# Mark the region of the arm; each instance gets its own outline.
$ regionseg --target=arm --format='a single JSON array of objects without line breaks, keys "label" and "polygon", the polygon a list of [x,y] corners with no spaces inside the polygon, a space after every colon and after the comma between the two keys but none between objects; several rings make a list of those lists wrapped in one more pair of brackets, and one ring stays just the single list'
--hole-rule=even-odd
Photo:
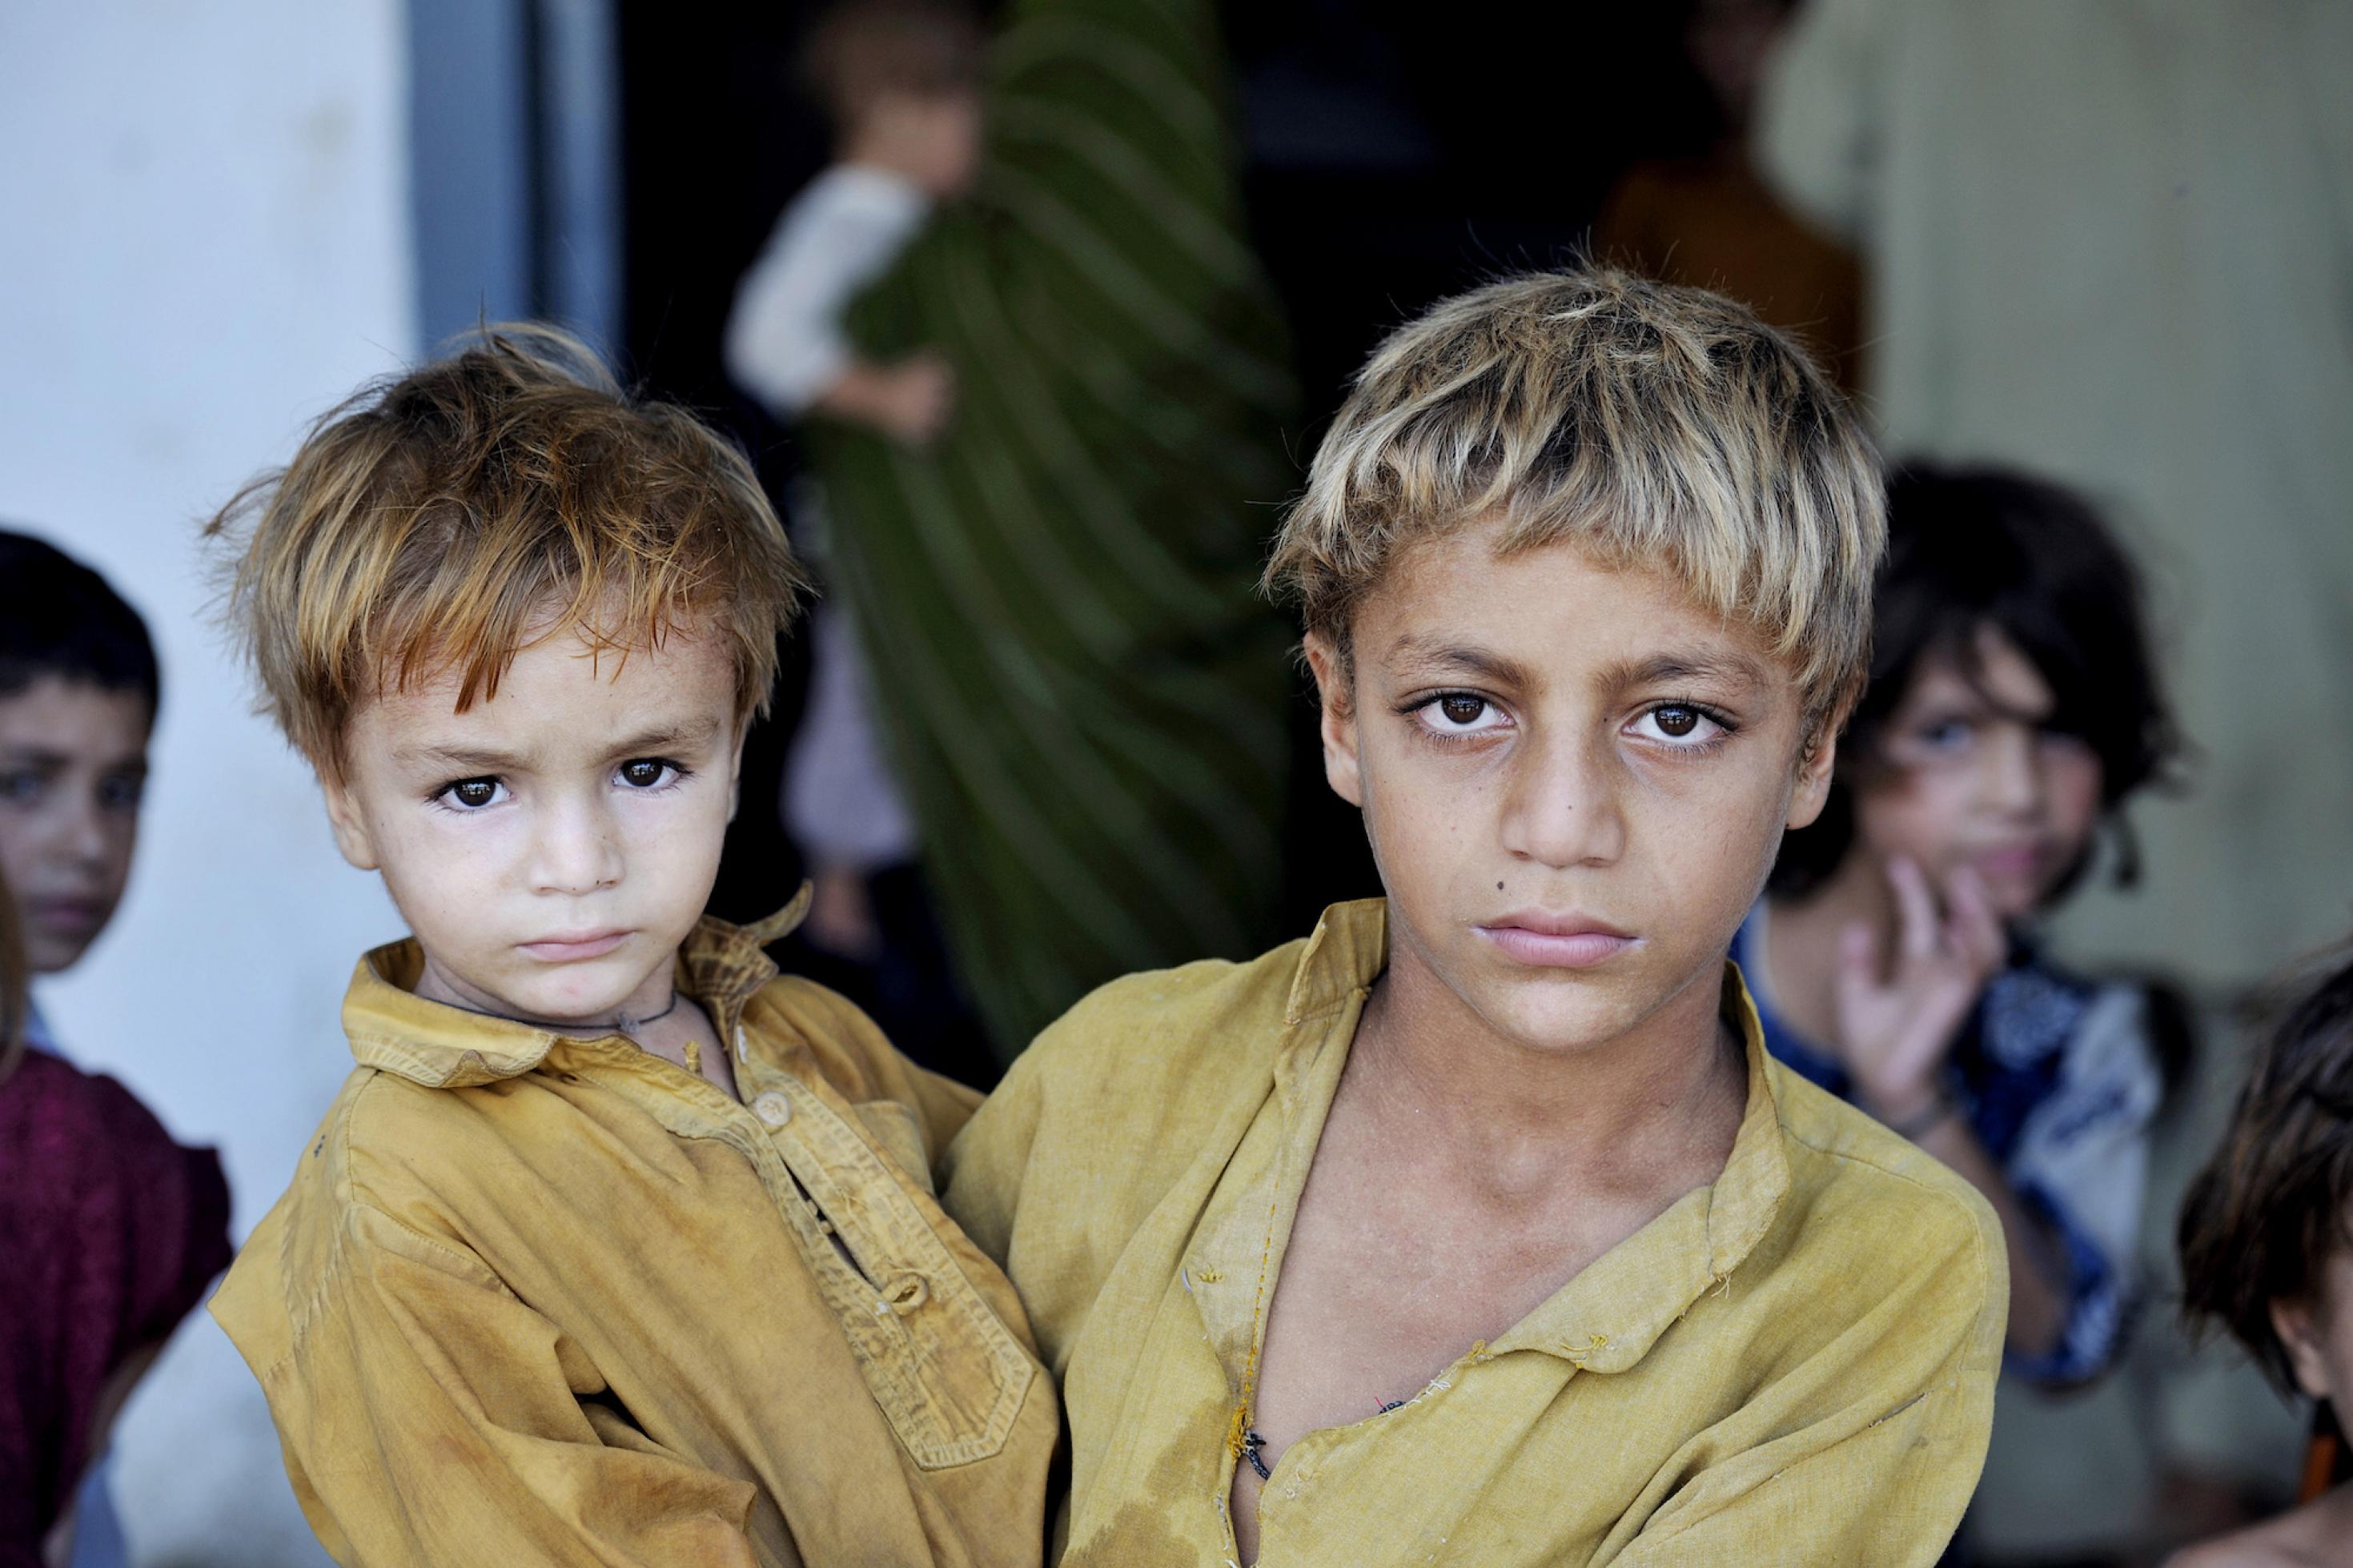
[{"label": "arm", "polygon": [[2001,1223],[2011,1282],[2008,1342],[2022,1356],[2031,1359],[2048,1358],[2058,1350],[2068,1321],[2071,1297],[2064,1286],[2063,1251],[2046,1223],[2023,1205],[2002,1171],[1960,1115],[1949,1113],[1915,1141],[1922,1148],[1971,1184],[1994,1209]]},{"label": "arm", "polygon": [[1944,1066],[1973,1007],[2004,957],[2006,936],[1978,879],[1964,868],[1944,890],[1942,910],[1926,874],[1910,860],[1892,859],[1885,868],[1898,917],[1894,952],[1882,953],[1867,927],[1851,928],[1842,938],[1836,987],[1837,1053],[1853,1079],[1857,1101],[1873,1115],[1915,1142],[1976,1187],[2000,1218],[2010,1276],[2010,1342],[2026,1358],[2049,1356],[2065,1331],[2070,1301],[2063,1249],[2042,1219],[2028,1210],[2004,1173],[1946,1096]]},{"label": "arm", "polygon": [[935,355],[919,354],[894,364],[877,364],[857,355],[840,326],[842,313],[858,292],[898,256],[922,216],[919,208],[886,213],[861,206],[839,184],[820,179],[787,212],[774,238],[742,283],[725,332],[723,353],[730,377],[779,416],[790,420],[811,411],[875,428],[908,444],[922,445],[936,434],[951,405],[955,384],[950,368]]},{"label": "arm", "polygon": [[[1795,1565],[1833,1563],[1925,1568],[1938,1562],[1975,1488],[1989,1429],[1992,1370],[1987,1366],[1975,1379],[1982,1388],[1931,1390],[1847,1438],[1749,1478],[1703,1474],[1688,1489],[1700,1494],[1720,1489],[1718,1480],[1746,1482],[1722,1500],[1694,1498],[1696,1507],[1666,1510],[1614,1560],[1614,1568],[1706,1563]],[[1757,1454],[1740,1455],[1724,1468],[1736,1471]]]},{"label": "arm", "polygon": [[[984,1253],[1010,1273],[1010,1258],[1031,1151],[1039,1130],[1040,1098],[1038,1072],[1028,1065],[1039,1058],[1036,1046],[1012,1067],[997,1089],[978,1108],[950,1146],[940,1169],[943,1205]],[[1036,1320],[1037,1308],[1024,1290],[1025,1301]]]},{"label": "arm", "polygon": [[754,1563],[745,1528],[754,1486],[686,1464],[630,1426],[616,1406],[595,1402],[607,1387],[585,1355],[555,1326],[518,1300],[478,1258],[416,1232],[375,1209],[354,1205],[335,1240],[321,1289],[301,1306],[290,1352],[260,1372],[295,1490],[320,1540],[341,1562],[377,1568],[427,1568],[457,1562],[583,1564]]},{"label": "arm", "polygon": [[[1929,1565],[1938,1562],[1976,1489],[1989,1442],[2009,1291],[2002,1247],[1984,1207],[1949,1190],[1940,1205],[1964,1207],[1965,1224],[1952,1226],[1932,1212],[1881,1213],[1852,1231],[1849,1246],[1863,1249],[1841,1268],[1849,1282],[1870,1278],[1874,1303],[1750,1394],[1757,1402],[1697,1439],[1711,1456],[1651,1514],[1612,1563],[1622,1566],[1683,1563]],[[1794,1405],[1778,1403],[1782,1387],[1794,1392]]]}]

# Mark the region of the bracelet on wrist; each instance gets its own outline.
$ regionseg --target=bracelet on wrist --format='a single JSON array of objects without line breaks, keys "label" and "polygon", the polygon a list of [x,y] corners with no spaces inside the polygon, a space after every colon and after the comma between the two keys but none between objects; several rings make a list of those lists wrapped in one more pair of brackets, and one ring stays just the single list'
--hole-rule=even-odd
[{"label": "bracelet on wrist", "polygon": [[1957,1108],[1950,1097],[1939,1090],[1924,1109],[1901,1121],[1889,1121],[1885,1124],[1899,1136],[1910,1142],[1916,1142],[1957,1113]]}]

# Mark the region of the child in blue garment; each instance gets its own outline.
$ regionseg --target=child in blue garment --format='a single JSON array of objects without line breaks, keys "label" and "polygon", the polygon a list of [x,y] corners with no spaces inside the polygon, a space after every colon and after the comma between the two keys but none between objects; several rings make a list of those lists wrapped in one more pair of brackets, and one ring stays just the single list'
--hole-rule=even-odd
[{"label": "child in blue garment", "polygon": [[2146,1171],[2148,1126],[2163,1093],[2159,1043],[2173,1033],[2173,1005],[2139,985],[2095,983],[2063,971],[2039,952],[2032,926],[2090,870],[2103,834],[2113,837],[2119,875],[2130,879],[2135,857],[2123,810],[2133,794],[2164,776],[2179,746],[2148,648],[2136,570],[2088,505],[2058,487],[2004,471],[1912,468],[1891,482],[1888,556],[1877,585],[1871,677],[1841,744],[1832,796],[1817,825],[1786,837],[1771,879],[1733,948],[1757,1003],[1768,1047],[1784,1062],[1871,1112],[1972,1182],[2000,1214],[2010,1253],[2010,1370],[2041,1384],[2077,1384],[2104,1372],[2120,1349]]}]

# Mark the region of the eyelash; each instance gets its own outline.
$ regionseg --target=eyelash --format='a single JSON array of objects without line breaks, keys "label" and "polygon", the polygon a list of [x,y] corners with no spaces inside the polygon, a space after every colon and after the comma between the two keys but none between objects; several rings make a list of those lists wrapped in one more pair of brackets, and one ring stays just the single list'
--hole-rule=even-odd
[{"label": "eyelash", "polygon": [[[1449,689],[1402,705],[1397,711],[1412,721],[1422,738],[1441,747],[1453,748],[1485,738],[1505,726],[1465,731],[1442,731],[1415,719],[1416,715],[1451,699],[1474,700],[1500,712],[1500,704],[1476,691]],[[1648,717],[1668,710],[1685,710],[1715,725],[1719,732],[1704,741],[1682,744],[1670,743],[1669,749],[1683,754],[1703,755],[1715,752],[1739,728],[1738,724],[1712,706],[1690,700],[1669,699],[1651,703],[1641,710],[1638,717]]]},{"label": "eyelash", "polygon": [[[503,780],[497,775],[471,775],[448,781],[432,791],[427,798],[428,804],[437,808],[459,816],[478,815],[501,803],[495,799],[477,807],[451,804],[449,796],[467,784],[482,784],[503,786]],[[617,779],[621,770],[639,763],[650,763],[669,771],[670,777],[656,784],[626,786],[629,794],[650,795],[667,793],[692,776],[694,771],[673,759],[662,757],[628,758],[614,769]]]}]

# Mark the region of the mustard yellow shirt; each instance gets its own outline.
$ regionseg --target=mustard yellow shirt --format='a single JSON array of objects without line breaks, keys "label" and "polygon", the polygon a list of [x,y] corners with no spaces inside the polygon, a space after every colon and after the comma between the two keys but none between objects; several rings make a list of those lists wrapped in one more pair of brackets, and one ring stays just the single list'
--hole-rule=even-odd
[{"label": "mustard yellow shirt", "polygon": [[[1261,1562],[1266,1565],[1677,1563],[1932,1563],[1974,1489],[1987,1443],[2008,1298],[2005,1255],[1994,1214],[1968,1184],[1901,1139],[1772,1062],[1737,973],[1727,966],[1725,1005],[1747,1042],[1747,1109],[1723,1173],[1596,1261],[1500,1340],[1472,1346],[1406,1405],[1301,1438],[1280,1454],[1261,1502]],[[1097,992],[1044,1034],[960,1136],[945,1165],[948,1209],[1015,1279],[1067,1405],[1072,1451],[1063,1563],[1116,1568],[1228,1563],[1235,1552],[1226,1510],[1235,1460],[1225,1439],[1258,1321],[1253,1297],[1279,1277],[1284,1244],[1368,989],[1388,959],[1384,902],[1331,909],[1313,936],[1240,966],[1215,962],[1126,978]]]},{"label": "mustard yellow shirt", "polygon": [[929,1169],[978,1097],[906,1063],[859,1010],[819,985],[777,973],[760,949],[797,921],[806,899],[770,922],[744,930],[705,920],[682,948],[680,980],[730,1042],[744,1102],[621,1038],[573,1039],[413,996],[421,957],[412,942],[377,949],[358,964],[343,1016],[358,1064],[301,1159],[291,1187],[246,1243],[211,1309],[264,1385],[300,1501],[325,1547],[344,1564],[927,1564],[1026,1568],[1044,1556],[1046,1469],[1058,1436],[1058,1407],[1010,1285],[938,1208]]}]

